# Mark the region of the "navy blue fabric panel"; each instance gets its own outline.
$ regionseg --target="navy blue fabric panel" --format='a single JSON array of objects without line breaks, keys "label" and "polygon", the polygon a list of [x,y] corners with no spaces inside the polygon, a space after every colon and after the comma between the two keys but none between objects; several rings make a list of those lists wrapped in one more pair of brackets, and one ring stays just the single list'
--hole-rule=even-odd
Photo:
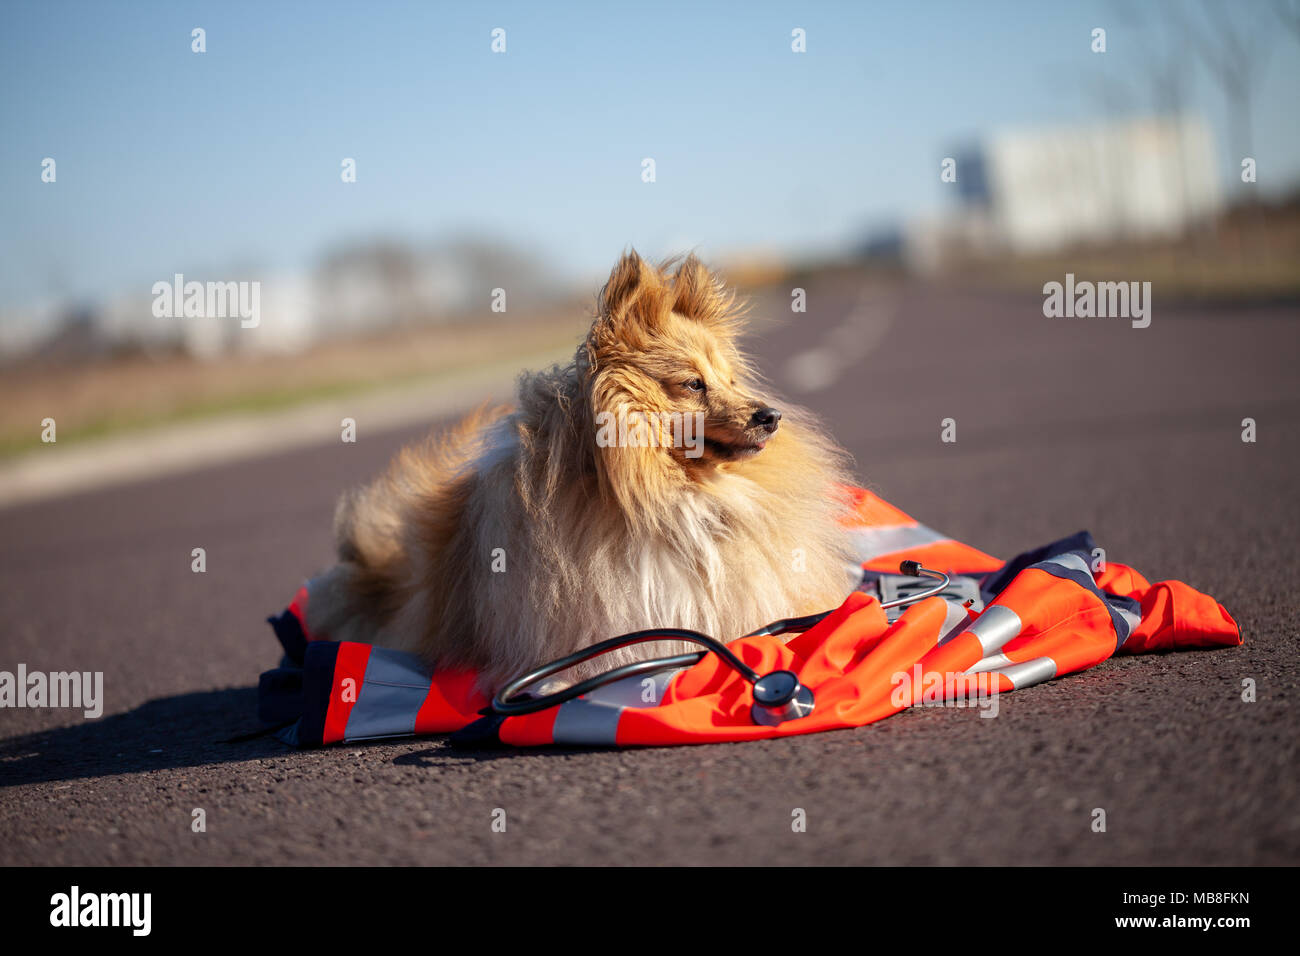
[{"label": "navy blue fabric panel", "polygon": [[501,715],[490,713],[452,733],[449,739],[450,745],[457,749],[499,749],[505,747],[500,738],[499,731],[506,718]]},{"label": "navy blue fabric panel", "polygon": [[[1102,592],[1108,604],[1114,607],[1120,607],[1128,611],[1140,622],[1142,616],[1141,602],[1133,598],[1114,594],[1110,592]],[[1132,634],[1131,627],[1117,646],[1117,650],[1124,645]]]},{"label": "navy blue fabric panel", "polygon": [[334,676],[339,644],[332,641],[316,641],[308,643],[304,659],[302,705],[302,717],[298,726],[298,740],[300,746],[318,746],[322,744],[326,715],[334,683]]},{"label": "navy blue fabric panel", "polygon": [[1130,597],[1114,594],[1110,592],[1102,592],[1107,600],[1110,604],[1122,607],[1139,618],[1141,617],[1141,603],[1136,599]]},{"label": "navy blue fabric panel", "polygon": [[303,704],[303,672],[300,667],[272,669],[260,675],[258,691],[258,718],[266,723],[278,724],[296,720],[302,716]]},{"label": "navy blue fabric panel", "polygon": [[1072,551],[1081,551],[1087,554],[1087,562],[1090,566],[1092,551],[1095,547],[1095,542],[1089,531],[1082,530],[1074,534],[1036,549],[1022,553],[1010,561],[999,570],[988,575],[981,585],[981,591],[987,602],[1001,593],[1020,572],[1026,568],[1061,554]]},{"label": "navy blue fabric panel", "polygon": [[299,665],[303,663],[306,647],[308,642],[297,617],[287,609],[279,615],[267,618],[283,648],[290,659]]}]

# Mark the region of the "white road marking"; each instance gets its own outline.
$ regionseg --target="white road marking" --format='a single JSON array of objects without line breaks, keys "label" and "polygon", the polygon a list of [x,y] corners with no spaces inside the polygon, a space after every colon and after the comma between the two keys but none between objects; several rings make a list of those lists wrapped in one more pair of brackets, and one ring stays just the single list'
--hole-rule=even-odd
[{"label": "white road marking", "polygon": [[354,396],[307,403],[271,413],[226,414],[208,421],[161,426],[83,442],[63,441],[36,449],[0,466],[0,507],[224,463],[324,442],[339,442],[341,418],[354,417],[363,436],[465,413],[484,401],[509,401],[518,367],[540,367],[572,353],[569,346],[501,364],[451,374],[434,382],[361,393]]},{"label": "white road marking", "polygon": [[832,385],[847,371],[861,362],[879,346],[899,313],[901,294],[895,289],[883,289],[868,285],[862,290],[855,305],[841,322],[826,334],[822,343],[793,356],[784,367],[784,377],[794,391],[808,393],[822,390]]}]

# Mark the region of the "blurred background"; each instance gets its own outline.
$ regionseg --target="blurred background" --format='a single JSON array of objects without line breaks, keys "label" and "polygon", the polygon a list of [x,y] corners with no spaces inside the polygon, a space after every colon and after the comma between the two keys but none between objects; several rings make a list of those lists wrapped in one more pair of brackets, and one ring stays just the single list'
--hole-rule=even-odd
[{"label": "blurred background", "polygon": [[[604,276],[627,245],[653,258],[695,250],[759,301],[758,318],[790,317],[790,290],[814,275],[847,275],[885,282],[960,283],[1033,292],[1062,277],[1152,280],[1163,301],[1295,301],[1300,290],[1300,132],[1294,114],[1300,82],[1300,7],[1293,1],[1154,0],[1146,3],[674,4],[618,9],[606,4],[21,3],[0,10],[0,222],[0,468],[41,445],[41,419],[56,417],[59,439],[90,439],[228,414],[263,415],[326,398],[433,383],[481,366],[503,374],[571,351]],[[152,286],[179,273],[188,281],[261,283],[260,325],[243,329],[235,318],[155,317]],[[791,368],[788,385],[816,385],[817,357]]]},{"label": "blurred background", "polygon": [[[834,3],[10,2],[0,9],[0,669],[103,672],[107,700],[102,720],[51,707],[5,710],[0,727],[0,863],[397,863],[670,861],[699,863],[1290,864],[1298,857],[1300,607],[1294,599],[1300,520],[1300,123],[1300,4],[1293,0]],[[929,707],[855,731],[728,747],[467,759],[428,741],[285,755],[277,741],[218,743],[252,729],[256,676],[281,657],[262,621],[333,560],[331,518],[341,490],[372,478],[399,448],[482,400],[508,396],[517,372],[572,357],[607,272],[629,245],[653,259],[695,250],[753,301],[748,350],[780,396],[810,407],[855,460],[855,478],[929,526],[1005,558],[1087,527],[1111,559],[1212,594],[1242,625],[1243,646],[1209,653],[1128,658],[1012,696],[998,722]],[[1045,316],[1043,286],[1072,274],[1084,282],[1151,282],[1150,324]],[[183,282],[260,284],[260,320],[155,314],[153,287]],[[520,835],[507,842],[481,824],[506,795]],[[214,809],[210,838],[190,833],[191,797]],[[1084,814],[1113,809],[1113,833],[1099,838]],[[808,833],[788,836],[791,806],[809,807]]]}]

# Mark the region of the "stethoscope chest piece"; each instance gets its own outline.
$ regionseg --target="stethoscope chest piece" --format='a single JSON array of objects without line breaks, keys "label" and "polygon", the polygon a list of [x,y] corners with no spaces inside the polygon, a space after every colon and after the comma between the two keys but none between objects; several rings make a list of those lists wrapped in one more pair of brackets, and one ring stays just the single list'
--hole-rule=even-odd
[{"label": "stethoscope chest piece", "polygon": [[779,670],[760,677],[753,685],[754,704],[751,709],[751,717],[754,723],[766,726],[775,726],[786,721],[806,716],[814,710],[814,694],[801,684],[793,671]]}]

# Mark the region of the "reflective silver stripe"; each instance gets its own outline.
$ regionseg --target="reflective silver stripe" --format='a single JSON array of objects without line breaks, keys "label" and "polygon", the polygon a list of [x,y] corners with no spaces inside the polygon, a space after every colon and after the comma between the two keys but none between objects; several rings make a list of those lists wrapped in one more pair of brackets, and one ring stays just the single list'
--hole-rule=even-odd
[{"label": "reflective silver stripe", "polygon": [[976,636],[980,643],[985,657],[998,650],[1009,641],[1018,635],[1022,626],[1021,618],[1010,608],[999,604],[991,604],[967,627],[966,631]]},{"label": "reflective silver stripe", "polygon": [[1011,682],[1014,689],[1021,689],[1051,679],[1056,676],[1057,670],[1056,662],[1051,658],[1045,656],[1005,667],[994,671],[1006,676]]},{"label": "reflective silver stripe", "polygon": [[600,703],[581,698],[566,702],[560,706],[553,728],[553,741],[558,744],[615,745],[618,722],[624,708]]},{"label": "reflective silver stripe", "polygon": [[942,643],[948,634],[964,624],[970,619],[966,609],[960,602],[944,598],[947,604],[946,617],[940,631],[939,643]]},{"label": "reflective silver stripe", "polygon": [[923,525],[889,525],[883,526],[853,528],[850,533],[851,539],[859,555],[864,562],[881,555],[889,554],[909,548],[950,540],[947,536]]},{"label": "reflective silver stripe", "polygon": [[1009,658],[1000,653],[996,653],[978,662],[974,665],[966,669],[965,673],[978,673],[998,669],[1014,663]]},{"label": "reflective silver stripe", "polygon": [[[662,700],[669,682],[685,668],[673,668],[640,675],[633,675],[596,689],[583,696],[583,699],[613,707],[622,707],[645,708],[657,706]],[[643,685],[646,680],[654,681],[652,692]],[[652,699],[646,700],[646,695]]]},{"label": "reflective silver stripe", "polygon": [[[938,641],[936,646],[941,646],[948,643],[965,632],[973,620],[968,614],[965,621],[960,622],[942,635]],[[944,625],[947,626],[947,618]]]},{"label": "reflective silver stripe", "polygon": [[1128,634],[1123,635],[1119,642],[1121,646],[1141,623],[1140,616],[1117,604],[1111,604],[1110,606],[1128,625]]},{"label": "reflective silver stripe", "polygon": [[427,664],[414,655],[383,648],[372,648],[355,704],[347,718],[344,740],[351,740],[412,734],[419,711],[429,692],[431,672]]},{"label": "reflective silver stripe", "polygon": [[1045,564],[1055,564],[1069,570],[1079,571],[1085,574],[1091,579],[1093,575],[1090,567],[1079,555],[1073,552],[1067,552],[1038,563]]}]

